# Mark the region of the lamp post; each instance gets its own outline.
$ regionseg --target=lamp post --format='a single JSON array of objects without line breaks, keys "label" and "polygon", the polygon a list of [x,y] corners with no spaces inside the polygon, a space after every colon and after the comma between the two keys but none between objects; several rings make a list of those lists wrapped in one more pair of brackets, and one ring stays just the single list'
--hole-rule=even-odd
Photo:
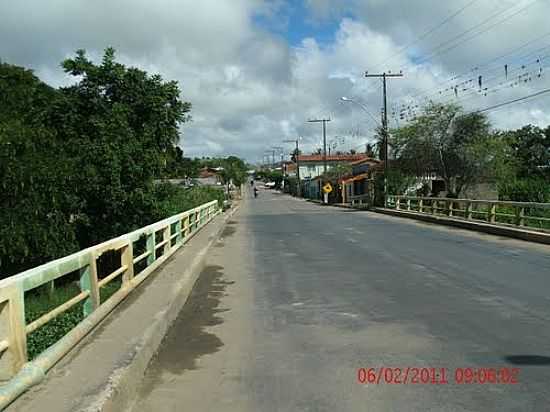
[{"label": "lamp post", "polygon": [[384,109],[382,119],[382,124],[380,123],[364,104],[360,103],[353,99],[345,97],[341,97],[341,101],[353,103],[362,108],[371,118],[375,123],[381,130],[383,135],[384,165],[384,205],[386,206],[387,198],[388,194],[387,191],[388,169],[389,171],[388,150],[388,135],[386,113],[386,109],[385,97],[384,100]]}]

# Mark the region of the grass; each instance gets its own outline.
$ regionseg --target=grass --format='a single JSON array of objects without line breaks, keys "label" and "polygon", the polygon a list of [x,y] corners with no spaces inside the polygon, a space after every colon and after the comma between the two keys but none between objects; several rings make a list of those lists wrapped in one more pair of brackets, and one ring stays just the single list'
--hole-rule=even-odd
[{"label": "grass", "polygon": [[[27,336],[27,347],[29,360],[32,360],[46,349],[58,341],[84,319],[83,312],[83,302],[81,302],[50,321]],[[39,318],[58,306],[59,306],[80,293],[80,288],[74,281],[55,287],[53,294],[48,294],[46,288],[40,288],[30,292],[25,295],[25,318],[27,324]],[[101,302],[105,301],[120,289],[121,282],[119,279],[115,279],[100,289]]]},{"label": "grass", "polygon": [[[219,205],[223,204],[224,196],[223,190],[216,188],[194,188],[185,190],[171,185],[164,185],[158,189],[158,216],[152,216],[156,221],[213,200],[218,200]],[[62,281],[55,285],[54,293],[49,293],[46,286],[25,293],[25,314],[26,324],[30,323],[71,299],[80,293],[78,282],[78,272],[64,276]],[[83,310],[83,301],[64,312],[27,336],[27,345],[28,356],[31,361],[46,349],[57,342],[84,319]],[[119,267],[120,255],[105,253],[98,261],[98,273],[101,278]],[[100,301],[104,302],[120,289],[122,278],[118,277],[100,289]],[[134,258],[145,251],[145,237],[141,237],[134,245]],[[147,260],[143,260],[134,268],[136,275],[147,266]],[[162,254],[162,250],[157,251],[157,257]]]}]

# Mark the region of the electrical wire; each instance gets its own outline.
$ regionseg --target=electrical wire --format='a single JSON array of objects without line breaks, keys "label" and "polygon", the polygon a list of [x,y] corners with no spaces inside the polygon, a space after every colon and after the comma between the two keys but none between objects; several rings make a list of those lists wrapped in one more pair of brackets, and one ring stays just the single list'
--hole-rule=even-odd
[{"label": "electrical wire", "polygon": [[465,35],[482,26],[489,21],[510,10],[515,7],[515,5],[494,14],[488,18],[457,36],[435,47],[435,50],[430,54],[415,62],[417,66],[431,59],[436,56],[446,53],[451,50],[480,35],[488,31],[494,27],[516,16],[529,8],[540,0],[534,0],[520,9],[502,19],[479,32],[475,33],[463,40],[445,48],[444,46],[454,41],[459,39]]},{"label": "electrical wire", "polygon": [[542,95],[547,94],[545,93],[550,93],[550,88],[546,89],[544,89],[540,91],[533,93],[532,94],[511,100],[494,105],[486,107],[482,109],[475,110],[468,113],[481,113],[491,111],[508,105],[513,104]]},{"label": "electrical wire", "polygon": [[416,44],[420,41],[424,39],[444,25],[460,14],[469,7],[479,0],[472,0],[464,6],[459,9],[451,15],[447,17],[437,25],[428,30],[418,37],[404,46],[398,51],[382,62],[376,65],[377,68],[383,65],[392,60],[396,57],[402,54],[412,46]]}]

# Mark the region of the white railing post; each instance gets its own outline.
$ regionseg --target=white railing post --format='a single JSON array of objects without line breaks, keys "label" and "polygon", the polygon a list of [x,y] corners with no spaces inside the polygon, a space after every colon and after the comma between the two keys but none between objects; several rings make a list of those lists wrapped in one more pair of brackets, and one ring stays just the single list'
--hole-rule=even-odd
[{"label": "white railing post", "polygon": [[409,198],[406,199],[407,211],[410,211],[411,209],[411,199]]},{"label": "white railing post", "polygon": [[516,217],[517,215],[516,221],[516,225],[520,226],[524,226],[524,221],[525,221],[524,217],[525,213],[525,208],[523,207],[516,207]]},{"label": "white railing post", "polygon": [[396,210],[400,210],[400,197],[397,196],[395,199],[395,208]]},{"label": "white railing post", "polygon": [[423,199],[421,199],[423,198],[419,199],[418,204],[418,210],[421,214],[423,211]]},{"label": "white railing post", "polygon": [[465,217],[467,220],[471,220],[472,218],[472,204],[469,200],[467,203],[466,201],[465,213]]},{"label": "white railing post", "polygon": [[128,240],[128,244],[124,246],[121,250],[121,266],[126,266],[127,268],[123,274],[122,279],[123,287],[129,287],[130,283],[134,276],[133,251],[133,242],[130,240]]},{"label": "white railing post", "polygon": [[149,253],[147,257],[147,266],[149,266],[155,262],[156,258],[156,250],[155,246],[156,242],[156,233],[153,229],[153,231],[147,234],[146,237],[146,248]]},{"label": "white railing post", "polygon": [[183,219],[179,218],[176,224],[175,229],[177,235],[176,238],[176,245],[180,244],[182,241],[182,220]]},{"label": "white railing post", "polygon": [[170,239],[171,233],[171,224],[167,223],[166,227],[163,230],[163,241],[167,243],[164,244],[163,250],[163,255],[168,255],[172,246],[171,245],[171,237]]},{"label": "white railing post", "polygon": [[184,230],[184,238],[187,238],[189,235],[191,231],[190,225],[191,225],[190,215],[189,214],[185,217]]},{"label": "white railing post", "polygon": [[496,219],[496,204],[494,203],[490,203],[489,214],[489,222],[491,223],[495,223]]},{"label": "white railing post", "polygon": [[0,301],[0,344],[7,343],[7,347],[0,351],[0,381],[5,381],[11,379],[20,369],[27,360],[27,348],[26,329],[24,309],[24,293],[20,284],[17,284],[2,291],[2,301]]}]

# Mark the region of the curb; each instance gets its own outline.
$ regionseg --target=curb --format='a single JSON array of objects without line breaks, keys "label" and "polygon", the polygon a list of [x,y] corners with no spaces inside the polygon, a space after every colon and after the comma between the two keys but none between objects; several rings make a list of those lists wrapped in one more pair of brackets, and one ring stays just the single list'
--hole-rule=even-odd
[{"label": "curb", "polygon": [[218,239],[225,227],[227,222],[239,209],[238,205],[224,217],[224,221],[218,230],[212,235],[204,248],[198,253],[182,275],[180,281],[174,285],[174,291],[166,308],[157,314],[153,323],[147,328],[142,336],[120,366],[113,370],[105,386],[84,405],[77,410],[84,412],[117,412],[126,410],[132,405],[136,398],[139,385],[138,384],[142,379],[145,371],[151,359],[157,351],[165,335],[187,300],[194,285],[205,265],[207,252]]},{"label": "curb", "polygon": [[373,208],[372,211],[383,214],[398,217],[413,219],[435,224],[451,226],[460,228],[489,234],[514,238],[537,243],[550,244],[550,234],[548,233],[526,230],[503,226],[499,226],[481,222],[474,222],[458,219],[454,219],[446,217],[428,215],[405,211],[396,211],[392,209],[378,208]]}]

